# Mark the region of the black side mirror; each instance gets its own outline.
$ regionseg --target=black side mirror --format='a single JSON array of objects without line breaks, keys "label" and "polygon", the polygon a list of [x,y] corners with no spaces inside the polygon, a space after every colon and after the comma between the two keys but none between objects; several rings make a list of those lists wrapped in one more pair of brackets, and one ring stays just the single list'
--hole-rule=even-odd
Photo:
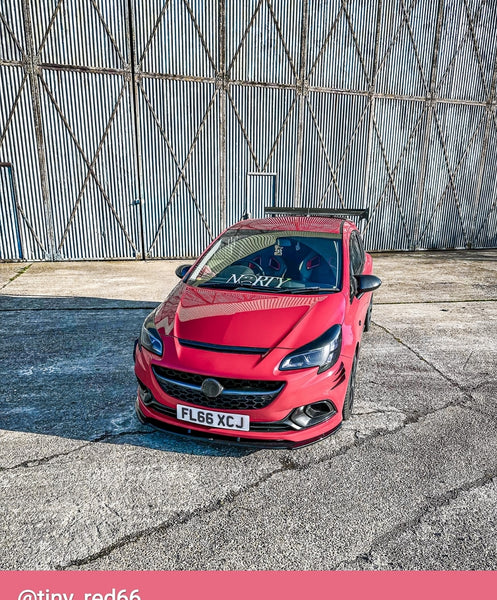
[{"label": "black side mirror", "polygon": [[179,266],[175,269],[175,273],[178,277],[182,279],[187,273],[192,266],[191,264],[184,264]]},{"label": "black side mirror", "polygon": [[372,292],[379,288],[382,282],[379,278],[373,275],[359,275],[355,277],[357,284],[356,294],[359,295],[368,292]]}]

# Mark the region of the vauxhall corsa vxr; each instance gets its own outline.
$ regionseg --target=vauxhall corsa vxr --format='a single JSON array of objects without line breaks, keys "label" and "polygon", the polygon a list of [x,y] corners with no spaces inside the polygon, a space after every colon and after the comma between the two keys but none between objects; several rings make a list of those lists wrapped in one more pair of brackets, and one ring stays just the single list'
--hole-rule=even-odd
[{"label": "vauxhall corsa vxr", "polygon": [[297,447],[320,440],[336,430],[352,411],[356,370],[362,333],[368,330],[371,322],[372,293],[382,282],[372,274],[372,258],[364,249],[358,229],[352,221],[335,217],[346,213],[364,217],[368,211],[335,211],[321,209],[290,209],[267,209],[268,213],[285,215],[255,220],[244,220],[230,227],[213,242],[195,264],[179,267],[177,273],[182,279],[166,300],[146,318],[135,346],[135,372],[139,382],[136,409],[140,421],[168,430],[211,439],[265,447]]}]

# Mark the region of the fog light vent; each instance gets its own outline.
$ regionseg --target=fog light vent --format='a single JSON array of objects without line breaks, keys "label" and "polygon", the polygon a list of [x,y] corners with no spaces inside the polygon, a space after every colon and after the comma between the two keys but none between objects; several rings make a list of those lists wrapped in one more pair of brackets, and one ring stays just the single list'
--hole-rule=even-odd
[{"label": "fog light vent", "polygon": [[290,415],[288,421],[296,430],[313,426],[325,421],[335,415],[337,411],[333,403],[329,400],[323,400],[297,408]]},{"label": "fog light vent", "polygon": [[152,401],[153,397],[149,389],[139,380],[138,381],[138,391],[140,398],[145,405],[149,405]]}]

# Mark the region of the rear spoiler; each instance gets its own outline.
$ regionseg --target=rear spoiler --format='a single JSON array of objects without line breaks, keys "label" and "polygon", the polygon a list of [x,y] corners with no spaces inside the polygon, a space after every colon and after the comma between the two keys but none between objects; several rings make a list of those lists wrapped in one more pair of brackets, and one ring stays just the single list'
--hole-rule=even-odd
[{"label": "rear spoiler", "polygon": [[264,210],[265,214],[282,215],[305,216],[341,217],[356,217],[367,220],[369,219],[369,208],[355,209],[339,209],[323,208],[301,207],[297,208],[287,207],[265,207]]}]

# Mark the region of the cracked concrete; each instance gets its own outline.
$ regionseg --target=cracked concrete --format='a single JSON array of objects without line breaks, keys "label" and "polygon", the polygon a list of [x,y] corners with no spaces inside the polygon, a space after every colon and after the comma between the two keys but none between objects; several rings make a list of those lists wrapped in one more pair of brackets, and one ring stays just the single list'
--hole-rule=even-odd
[{"label": "cracked concrete", "polygon": [[6,287],[12,283],[16,278],[23,274],[26,270],[32,266],[32,263],[24,264],[26,263],[0,263],[0,290]]},{"label": "cracked concrete", "polygon": [[491,382],[497,385],[497,373],[494,368],[497,363],[497,302],[487,302],[469,303],[464,302],[450,304],[395,306],[376,306],[375,318],[378,323],[384,326],[399,340],[414,351],[446,377],[459,385],[461,389],[469,391]]},{"label": "cracked concrete", "polygon": [[[451,408],[449,414],[440,412],[418,424],[410,424],[394,432],[376,436],[335,456],[301,467],[276,472],[207,515],[203,512],[166,529],[160,527],[132,543],[102,550],[99,557],[84,565],[93,569],[106,569],[118,563],[127,570],[140,559],[152,569],[195,569],[200,562],[205,569],[278,569],[283,563],[287,569],[336,569],[346,556],[351,559],[368,552],[375,539],[399,528],[399,523],[413,522],[428,510],[458,493],[459,488],[466,489],[468,473],[476,472],[482,485],[490,469],[492,478],[497,475],[497,450],[496,425],[464,409]],[[445,435],[459,428],[463,421],[467,435],[463,441],[451,435],[452,444],[443,443]],[[477,439],[483,434],[489,443],[483,448],[478,446]]]},{"label": "cracked concrete", "polygon": [[[407,522],[387,535],[374,541],[368,552],[360,556],[353,563],[341,565],[344,568],[366,570],[432,569],[495,570],[497,563],[497,528],[495,517],[497,510],[497,480],[489,475],[468,484],[438,500],[431,509],[424,512],[411,522]],[[482,525],[476,529],[472,525],[476,520]]]},{"label": "cracked concrete", "polygon": [[276,569],[496,569],[497,561],[495,510],[497,503],[497,382],[494,370],[497,363],[497,251],[380,255],[375,257],[376,271],[385,283],[375,296],[374,325],[362,342],[354,416],[335,435],[313,446],[294,451],[254,451],[204,444],[154,431],[137,423],[133,413],[134,382],[130,349],[144,317],[175,283],[174,261],[92,263],[34,264],[25,272],[22,265],[0,264],[0,417],[0,536],[0,569]]}]

